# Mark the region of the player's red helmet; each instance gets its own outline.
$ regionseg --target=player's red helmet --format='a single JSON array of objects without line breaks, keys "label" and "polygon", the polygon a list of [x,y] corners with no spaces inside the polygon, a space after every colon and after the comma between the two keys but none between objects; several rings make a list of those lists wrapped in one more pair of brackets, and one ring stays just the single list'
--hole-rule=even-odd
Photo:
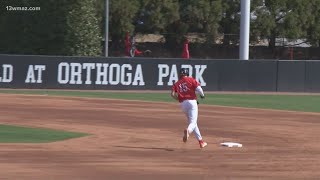
[{"label": "player's red helmet", "polygon": [[189,70],[186,68],[181,68],[179,74],[181,76],[189,76]]}]

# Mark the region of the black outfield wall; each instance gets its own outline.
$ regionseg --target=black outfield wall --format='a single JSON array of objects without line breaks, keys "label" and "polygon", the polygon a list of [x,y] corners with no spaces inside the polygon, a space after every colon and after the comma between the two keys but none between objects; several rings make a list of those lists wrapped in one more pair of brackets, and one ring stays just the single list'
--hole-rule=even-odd
[{"label": "black outfield wall", "polygon": [[191,75],[199,81],[205,90],[216,91],[271,91],[320,92],[320,73],[318,69],[320,68],[320,62],[316,61],[257,61],[251,60],[247,61],[231,60],[206,60],[196,59],[192,60],[176,59],[159,59],[137,58],[69,57],[43,56],[24,56],[0,55],[0,88],[35,88],[39,89],[43,88],[48,89],[104,89],[109,90],[113,89],[134,90],[169,90],[174,82],[178,80],[178,72],[181,67],[189,68]]}]

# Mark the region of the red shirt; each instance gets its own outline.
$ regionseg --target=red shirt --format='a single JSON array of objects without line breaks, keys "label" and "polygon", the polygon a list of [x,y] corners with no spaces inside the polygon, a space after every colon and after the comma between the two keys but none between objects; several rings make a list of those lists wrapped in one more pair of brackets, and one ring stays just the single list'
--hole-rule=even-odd
[{"label": "red shirt", "polygon": [[138,48],[137,50],[135,47],[134,52],[132,52],[133,54],[131,55],[131,51],[132,47],[129,37],[129,33],[127,32],[126,32],[125,41],[126,52],[126,56],[131,57],[138,56],[142,54],[143,54],[143,52],[138,50]]},{"label": "red shirt", "polygon": [[184,44],[184,46],[182,54],[182,58],[189,59],[190,58],[189,49],[189,42],[187,39]]},{"label": "red shirt", "polygon": [[173,91],[178,93],[178,96],[179,102],[183,102],[185,100],[196,100],[197,98],[196,93],[195,95],[195,90],[200,84],[198,81],[191,77],[185,76],[184,76],[172,86],[172,89]]},{"label": "red shirt", "polygon": [[126,54],[129,58],[130,56],[131,44],[129,38],[129,34],[130,33],[126,32],[125,41]]}]

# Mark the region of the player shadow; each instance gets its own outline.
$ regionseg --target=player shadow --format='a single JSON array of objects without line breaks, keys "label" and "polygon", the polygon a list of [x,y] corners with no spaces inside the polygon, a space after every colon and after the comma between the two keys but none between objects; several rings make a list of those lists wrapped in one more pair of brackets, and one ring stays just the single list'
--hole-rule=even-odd
[{"label": "player shadow", "polygon": [[170,151],[174,151],[174,149],[170,148],[163,148],[149,147],[144,147],[130,146],[113,146],[116,147],[122,148],[137,149],[142,149],[153,150],[157,150]]}]

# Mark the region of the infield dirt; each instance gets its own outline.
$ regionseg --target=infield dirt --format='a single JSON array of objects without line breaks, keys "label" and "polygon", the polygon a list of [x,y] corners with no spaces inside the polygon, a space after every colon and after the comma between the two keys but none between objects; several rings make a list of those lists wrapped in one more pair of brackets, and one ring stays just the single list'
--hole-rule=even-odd
[{"label": "infield dirt", "polygon": [[[204,138],[208,143],[207,147],[201,150],[193,135],[186,144],[182,142],[183,129],[186,125],[186,120],[177,103],[156,103],[137,101],[84,98],[0,94],[0,123],[18,125],[49,128],[82,132],[91,134],[90,136],[58,142],[42,144],[0,144],[0,179],[21,179],[25,180],[46,179],[73,180],[92,179],[102,180],[111,179],[137,179],[141,180],[174,179],[180,180],[210,179],[318,179],[320,175],[320,146],[318,142],[320,134],[320,113],[309,113],[282,111],[224,107],[205,105],[199,105],[199,126]],[[218,145],[226,141],[243,143],[243,148],[228,148]]]}]

